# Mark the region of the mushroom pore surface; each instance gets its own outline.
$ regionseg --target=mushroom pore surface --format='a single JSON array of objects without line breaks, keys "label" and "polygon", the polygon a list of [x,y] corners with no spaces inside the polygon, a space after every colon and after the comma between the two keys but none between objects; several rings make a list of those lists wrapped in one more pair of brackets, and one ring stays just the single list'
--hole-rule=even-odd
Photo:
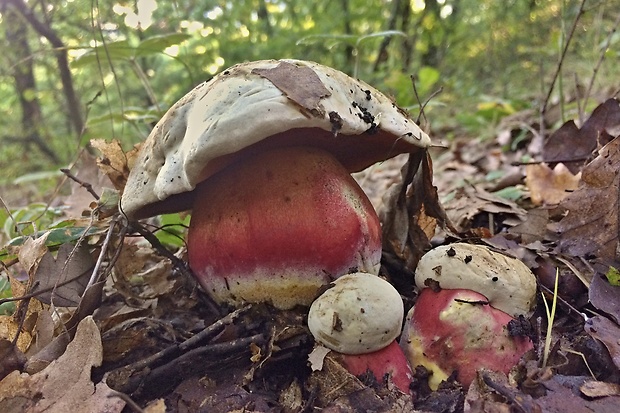
[{"label": "mushroom pore surface", "polygon": [[379,220],[369,200],[343,166],[329,153],[320,149],[308,147],[290,147],[262,152],[231,165],[198,186],[187,241],[190,266],[201,284],[217,301],[238,305],[244,302],[268,302],[283,310],[298,305],[309,305],[320,287],[340,276],[355,271],[378,272],[381,254],[381,237]]}]

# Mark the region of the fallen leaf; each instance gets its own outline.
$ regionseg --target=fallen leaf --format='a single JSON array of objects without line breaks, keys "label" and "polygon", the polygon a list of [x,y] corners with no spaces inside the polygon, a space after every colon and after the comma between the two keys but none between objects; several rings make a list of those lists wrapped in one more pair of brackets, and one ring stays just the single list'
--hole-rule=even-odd
[{"label": "fallen leaf", "polygon": [[620,174],[620,139],[616,138],[600,150],[598,156],[583,169],[580,185],[578,189],[565,198],[559,205],[568,211],[567,215],[558,223],[557,228],[560,237],[559,245],[562,252],[575,256],[586,256],[593,255],[601,259],[610,261],[614,259],[616,254],[618,241],[618,205]]},{"label": "fallen leaf", "polygon": [[587,377],[554,375],[548,380],[543,382],[547,392],[545,396],[535,399],[535,401],[545,413],[563,413],[567,412],[576,413],[617,413],[620,402],[620,397],[614,396],[591,399],[587,399],[581,396],[580,388],[586,382],[592,379]]},{"label": "fallen leaf", "polygon": [[[104,188],[112,186],[112,183],[99,167],[96,157],[85,151],[81,153],[77,163],[71,170],[72,174],[85,184],[90,185],[93,192],[101,197]],[[96,200],[93,194],[88,191],[84,186],[77,182],[70,180],[71,194],[63,198],[60,198],[61,202],[67,207],[64,211],[67,217],[74,217],[76,218],[84,216],[84,211],[90,211],[92,202]]]},{"label": "fallen leaf", "polygon": [[312,371],[318,371],[323,368],[323,364],[325,357],[331,350],[323,346],[318,345],[309,353],[308,357],[308,361],[310,365]]},{"label": "fallen leaf", "polygon": [[319,105],[321,99],[332,95],[324,85],[319,77],[310,67],[297,65],[282,61],[275,68],[269,69],[253,69],[252,73],[267,79],[271,82],[291,100],[314,115],[323,117],[326,111]]},{"label": "fallen leaf", "polygon": [[552,169],[547,165],[543,163],[541,164],[531,164],[526,166],[526,184],[530,191],[530,195],[532,202],[536,205],[554,205],[558,204],[572,191],[577,189],[580,178],[580,174],[573,175],[567,167],[563,164],[559,163]]},{"label": "fallen leaf", "polygon": [[[28,238],[20,248],[17,253],[19,261],[30,276],[34,274],[42,258],[48,251],[46,244],[47,238],[49,233],[46,232],[44,235],[38,238]],[[22,295],[26,291],[18,291],[12,290],[15,296]]]},{"label": "fallen leaf", "polygon": [[620,286],[615,286],[610,284],[605,277],[599,274],[595,274],[589,287],[588,298],[592,305],[599,310],[604,312],[614,319],[615,322],[620,324]]},{"label": "fallen leaf", "polygon": [[590,157],[597,147],[605,145],[618,135],[617,129],[620,125],[620,103],[615,99],[609,99],[594,109],[591,115],[581,128],[578,128],[574,121],[567,122],[550,136],[545,143],[543,153],[544,162],[564,162],[571,171],[576,173]]},{"label": "fallen leaf", "polygon": [[586,321],[584,328],[586,332],[590,334],[594,338],[602,342],[607,349],[616,367],[620,369],[620,327],[607,318],[600,316],[594,316]]},{"label": "fallen leaf", "polygon": [[130,168],[131,158],[135,156],[138,150],[135,148],[125,154],[119,141],[115,139],[111,141],[100,139],[92,139],[90,142],[92,147],[99,150],[103,156],[97,159],[97,164],[102,172],[108,177],[117,190],[122,191],[126,184]]},{"label": "fallen leaf", "polygon": [[585,395],[592,398],[598,397],[615,396],[620,396],[620,385],[613,383],[604,382],[598,381],[587,381],[580,386],[581,392]]},{"label": "fallen leaf", "polygon": [[26,358],[23,353],[19,350],[15,344],[8,340],[0,337],[0,381],[11,372],[15,370],[20,370],[26,362]]},{"label": "fallen leaf", "polygon": [[430,247],[430,240],[434,234],[437,224],[452,229],[448,218],[442,206],[439,202],[436,188],[432,182],[432,163],[427,152],[412,154],[401,170],[401,181],[391,187],[385,198],[385,210],[383,211],[382,222],[383,248],[385,252],[404,261],[407,268],[414,269],[420,258]]},{"label": "fallen leaf", "polygon": [[472,228],[472,224],[475,218],[483,214],[490,214],[494,216],[501,214],[509,217],[516,218],[517,222],[521,222],[522,217],[526,215],[526,211],[514,202],[500,197],[492,193],[488,192],[479,186],[468,185],[457,190],[454,198],[444,203],[449,218],[454,224],[459,232],[467,231]]},{"label": "fallen leaf", "polygon": [[61,245],[55,259],[50,250],[43,256],[33,277],[35,287],[32,289],[32,293],[36,293],[39,300],[47,304],[53,304],[57,307],[76,307],[80,301],[89,280],[90,274],[95,263],[86,244],[74,245],[69,243]]},{"label": "fallen leaf", "polygon": [[547,225],[549,221],[549,210],[542,208],[536,208],[534,209],[528,210],[523,222],[513,227],[508,229],[508,233],[520,236],[521,243],[525,245],[544,240],[548,232]]},{"label": "fallen leaf", "polygon": [[13,372],[0,381],[0,411],[42,412],[57,413],[73,412],[77,413],[84,412],[121,412],[125,404],[120,398],[112,397],[113,391],[104,383],[94,384],[91,380],[91,369],[101,365],[102,359],[102,351],[101,340],[98,328],[91,317],[87,317],[79,324],[74,340],[68,345],[65,353],[41,372],[33,375],[25,373]]}]

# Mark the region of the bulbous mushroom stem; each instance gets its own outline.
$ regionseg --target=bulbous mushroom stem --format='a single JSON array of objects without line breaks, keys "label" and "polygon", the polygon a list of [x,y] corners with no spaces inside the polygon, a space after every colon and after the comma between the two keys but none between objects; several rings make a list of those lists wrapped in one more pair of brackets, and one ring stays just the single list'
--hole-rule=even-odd
[{"label": "bulbous mushroom stem", "polygon": [[299,305],[309,305],[321,286],[342,275],[359,270],[376,274],[379,268],[381,253],[381,233],[379,220],[369,200],[344,167],[329,153],[320,149],[308,147],[288,147],[259,153],[229,166],[198,186],[187,241],[190,266],[201,284],[217,301],[238,305],[244,302],[269,302],[283,310]]},{"label": "bulbous mushroom stem", "polygon": [[391,343],[391,344],[384,348],[371,353],[352,355],[340,354],[344,367],[352,374],[356,376],[360,376],[370,371],[379,383],[388,375],[396,387],[406,394],[410,394],[410,387],[413,378],[413,374],[407,358],[396,340]]},{"label": "bulbous mushroom stem", "polygon": [[408,314],[400,343],[412,367],[422,365],[432,372],[429,382],[431,388],[436,390],[440,382],[448,378],[453,371],[457,371],[457,380],[466,387],[470,385],[479,369],[485,368],[506,373],[516,364],[523,354],[534,347],[527,337],[512,337],[507,330],[507,323],[512,320],[511,316],[489,305],[486,297],[470,290],[442,290],[435,292],[428,288],[422,290],[415,305]]}]

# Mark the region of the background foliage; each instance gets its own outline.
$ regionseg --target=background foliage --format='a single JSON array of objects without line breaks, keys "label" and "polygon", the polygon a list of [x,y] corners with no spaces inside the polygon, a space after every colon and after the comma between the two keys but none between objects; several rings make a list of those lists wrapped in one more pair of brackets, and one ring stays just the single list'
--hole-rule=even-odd
[{"label": "background foliage", "polygon": [[[9,189],[17,178],[23,180],[16,196],[8,189],[3,190],[5,201],[18,202],[53,187],[58,175],[52,171],[71,162],[91,138],[120,139],[126,149],[145,138],[161,114],[190,88],[230,65],[247,60],[291,57],[317,61],[356,75],[395,97],[400,105],[416,110],[417,102],[409,78],[413,75],[422,101],[441,87],[442,91],[427,108],[432,133],[441,137],[462,133],[478,134],[505,115],[526,107],[536,108],[544,97],[572,23],[580,10],[581,1],[567,0],[336,0],[256,0],[98,1],[91,2],[75,0],[49,1],[4,0],[0,5],[0,46],[4,53],[0,63],[0,147],[0,185]],[[618,84],[618,33],[608,38],[619,17],[616,1],[586,1],[554,96],[573,94],[587,85],[602,52],[608,54],[598,70],[595,89],[607,97]]]}]

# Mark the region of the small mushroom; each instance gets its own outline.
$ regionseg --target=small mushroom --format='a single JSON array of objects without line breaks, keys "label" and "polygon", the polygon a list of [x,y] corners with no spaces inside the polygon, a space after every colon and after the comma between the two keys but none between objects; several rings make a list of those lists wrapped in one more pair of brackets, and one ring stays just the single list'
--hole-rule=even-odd
[{"label": "small mushroom", "polygon": [[494,251],[484,246],[461,243],[456,243],[435,248],[421,257],[415,272],[415,278],[416,286],[420,289],[426,288],[430,280],[437,282],[441,289],[468,289],[484,295],[492,306],[512,316],[531,314],[536,302],[536,278],[529,268],[519,260]]},{"label": "small mushroom", "polygon": [[311,305],[308,314],[308,328],[318,343],[338,353],[345,368],[354,375],[360,375],[370,371],[379,382],[388,374],[395,385],[405,393],[409,393],[409,388],[412,378],[412,372],[407,360],[395,339],[400,335],[404,313],[403,303],[399,293],[391,284],[376,275],[364,273],[355,273],[342,276],[333,282]]},{"label": "small mushroom", "polygon": [[420,294],[415,305],[408,314],[400,343],[403,350],[412,366],[422,365],[432,373],[429,379],[429,386],[436,390],[440,382],[447,379],[453,372],[457,372],[456,379],[467,388],[474,379],[478,370],[483,368],[506,373],[515,365],[524,353],[533,348],[531,341],[525,337],[512,337],[506,328],[512,317],[488,304],[486,297],[470,290],[441,290],[437,292],[425,288]]},{"label": "small mushroom", "polygon": [[235,65],[195,88],[173,106],[158,123],[145,142],[131,171],[119,206],[130,220],[193,208],[188,239],[189,264],[201,285],[220,303],[269,302],[280,308],[309,304],[320,286],[344,274],[358,270],[377,272],[381,251],[378,219],[368,199],[348,174],[401,153],[414,153],[425,149],[430,143],[429,137],[388,98],[370,86],[333,69],[315,63],[295,60],[268,60]]},{"label": "small mushroom", "polygon": [[528,338],[511,336],[506,326],[517,315],[530,315],[535,304],[536,292],[536,278],[526,265],[518,260],[493,251],[486,247],[461,243],[437,247],[423,256],[416,269],[415,279],[417,287],[422,290],[414,306],[409,313],[400,343],[412,366],[423,365],[433,373],[428,384],[434,389],[455,370],[458,381],[468,387],[479,368],[486,368],[507,373],[525,352],[533,347]]}]

